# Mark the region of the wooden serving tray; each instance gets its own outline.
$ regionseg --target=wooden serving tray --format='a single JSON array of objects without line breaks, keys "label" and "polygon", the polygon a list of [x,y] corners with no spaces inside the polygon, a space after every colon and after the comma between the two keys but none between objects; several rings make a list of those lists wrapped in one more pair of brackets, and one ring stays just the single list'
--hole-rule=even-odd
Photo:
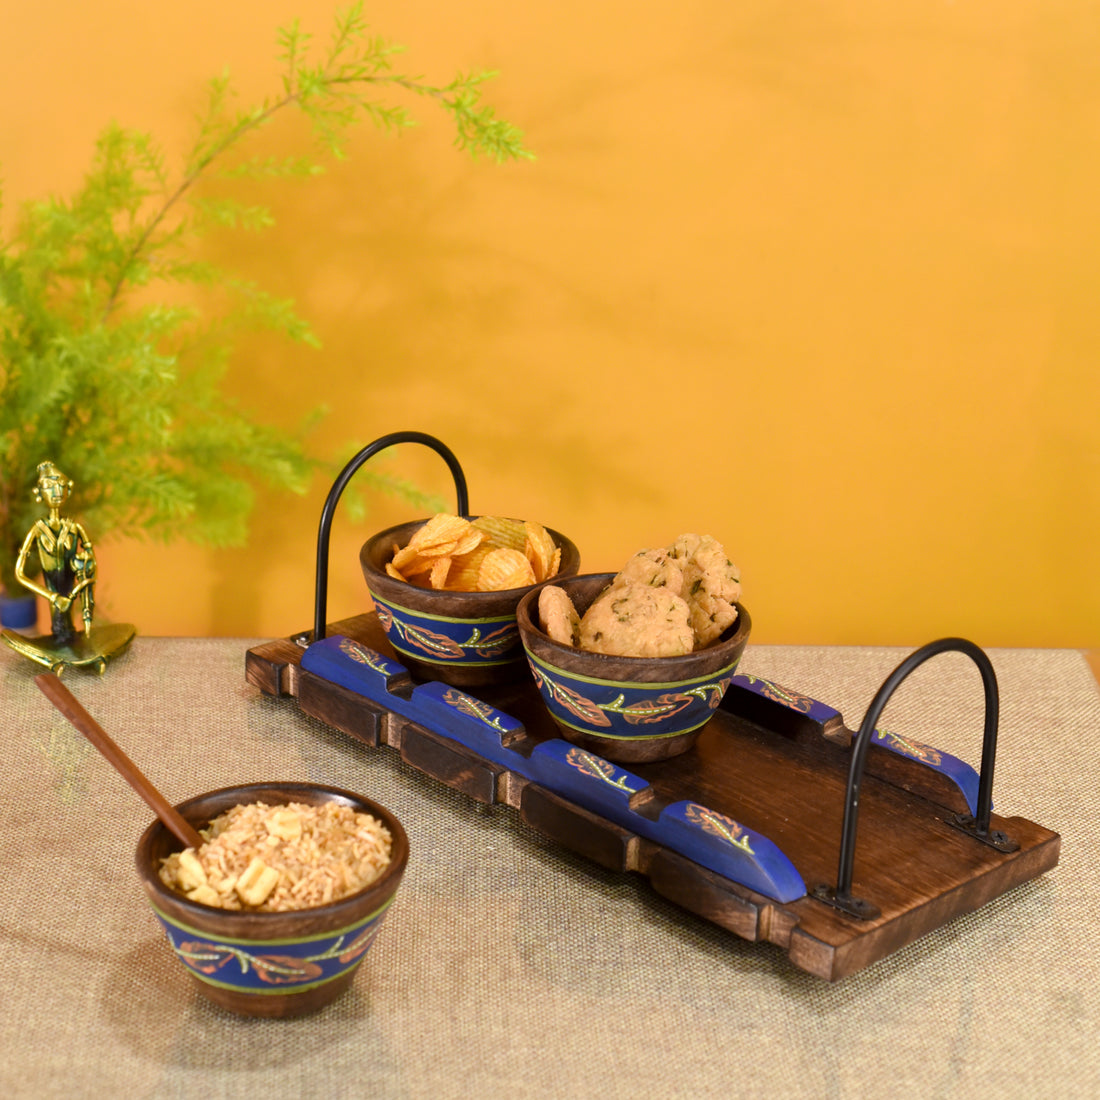
[{"label": "wooden serving tray", "polygon": [[659,894],[745,939],[777,944],[797,968],[830,981],[854,973],[932,930],[1056,866],[1059,858],[1059,835],[1020,817],[991,817],[996,846],[959,826],[975,813],[980,778],[969,765],[938,750],[875,729],[865,759],[852,887],[869,916],[846,913],[822,897],[836,881],[854,737],[836,710],[796,692],[751,676],[737,676],[693,750],[665,762],[620,767],[564,742],[531,681],[468,691],[415,680],[397,660],[374,613],[332,624],[322,641],[307,647],[308,635],[272,641],[247,651],[246,678],[263,693],[294,697],[300,710],[370,746],[390,746],[415,768],[483,803],[507,803],[536,831],[605,867],[644,875]]}]

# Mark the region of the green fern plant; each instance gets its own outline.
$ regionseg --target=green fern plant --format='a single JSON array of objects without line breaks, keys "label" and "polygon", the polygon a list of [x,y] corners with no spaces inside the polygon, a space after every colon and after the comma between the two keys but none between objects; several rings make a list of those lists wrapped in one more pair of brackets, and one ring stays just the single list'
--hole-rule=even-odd
[{"label": "green fern plant", "polygon": [[[20,541],[40,511],[32,497],[36,465],[49,458],[76,482],[68,508],[97,538],[110,531],[223,546],[243,543],[255,491],[262,482],[301,493],[325,460],[309,452],[305,436],[315,416],[290,433],[259,422],[224,393],[224,381],[240,331],[259,327],[313,347],[318,340],[291,303],[203,259],[199,244],[215,230],[262,230],[273,223],[269,209],[211,193],[209,180],[303,178],[323,172],[323,162],[342,159],[349,131],[364,122],[393,132],[414,123],[406,108],[385,97],[424,97],[452,116],[458,148],[498,162],[530,157],[518,130],[481,102],[482,84],[495,74],[480,71],[437,86],[393,68],[400,47],[369,33],[360,3],[337,14],[330,42],[318,49],[296,22],[278,32],[282,79],[278,93],[246,109],[238,109],[228,74],[211,80],[194,142],[174,171],[152,135],[109,125],[98,137],[90,170],[74,196],[25,203],[9,236],[0,239],[0,585],[9,592],[20,591],[12,572]],[[293,109],[307,117],[316,143],[308,155],[279,159],[249,153],[249,139],[279,115]],[[377,485],[415,499],[415,487],[375,473]]]}]

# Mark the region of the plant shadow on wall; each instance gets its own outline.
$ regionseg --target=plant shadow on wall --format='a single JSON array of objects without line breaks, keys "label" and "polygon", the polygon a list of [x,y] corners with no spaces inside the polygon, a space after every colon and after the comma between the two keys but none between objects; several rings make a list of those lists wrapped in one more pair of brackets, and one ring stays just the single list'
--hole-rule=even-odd
[{"label": "plant shadow on wall", "polygon": [[[394,69],[395,46],[369,33],[358,4],[337,15],[330,40],[319,47],[295,23],[279,31],[281,85],[263,102],[239,109],[228,75],[212,79],[193,145],[178,162],[170,160],[151,135],[110,125],[101,133],[84,184],[70,199],[53,198],[22,205],[11,232],[0,239],[0,587],[17,593],[14,565],[23,536],[38,516],[32,494],[38,462],[52,460],[76,483],[69,508],[91,531],[224,546],[244,543],[257,485],[303,492],[316,471],[334,472],[353,448],[338,455],[315,453],[306,441],[321,409],[290,429],[259,422],[226,384],[239,340],[248,330],[265,330],[299,345],[316,345],[316,336],[292,303],[209,261],[201,246],[216,231],[266,230],[273,223],[269,208],[218,192],[219,180],[307,180],[323,171],[323,162],[341,158],[350,132],[362,122],[393,131],[413,123],[405,107],[389,98],[430,101],[450,116],[459,148],[500,161],[529,157],[520,133],[480,101],[485,72],[434,85]],[[312,142],[309,153],[274,158],[256,152],[253,141],[268,124],[296,112],[308,121]],[[416,498],[418,492],[406,481],[364,471],[364,482]]]}]

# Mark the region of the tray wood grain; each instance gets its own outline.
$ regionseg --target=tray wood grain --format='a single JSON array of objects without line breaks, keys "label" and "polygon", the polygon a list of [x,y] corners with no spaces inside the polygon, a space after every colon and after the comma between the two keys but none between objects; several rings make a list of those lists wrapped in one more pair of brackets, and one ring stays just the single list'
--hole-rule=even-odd
[{"label": "tray wood grain", "polygon": [[[484,757],[442,733],[301,667],[305,636],[294,636],[259,645],[246,653],[246,680],[268,695],[294,697],[299,709],[369,746],[393,748],[411,766],[480,802],[508,804],[537,832],[604,867],[644,875],[659,894],[746,940],[778,945],[797,968],[831,982],[858,971],[955,918],[1050,870],[1058,863],[1060,839],[1056,833],[1020,817],[993,817],[992,825],[1018,843],[1016,852],[999,852],[952,825],[953,815],[967,812],[967,801],[958,786],[916,761],[875,746],[869,752],[863,785],[852,893],[871,900],[881,913],[870,921],[851,916],[812,896],[813,887],[835,882],[852,735],[836,712],[806,713],[749,691],[730,691],[692,750],[668,761],[629,767],[649,785],[632,800],[630,810],[644,819],[677,800],[691,799],[767,837],[790,859],[806,883],[807,895],[781,904],[619,824],[599,812]],[[477,689],[477,698],[523,724],[510,745],[518,751],[560,736],[530,680]],[[347,637],[393,660],[393,652],[375,615],[367,614],[332,624],[326,635]],[[404,670],[387,685],[396,697],[413,690],[415,681]]]}]

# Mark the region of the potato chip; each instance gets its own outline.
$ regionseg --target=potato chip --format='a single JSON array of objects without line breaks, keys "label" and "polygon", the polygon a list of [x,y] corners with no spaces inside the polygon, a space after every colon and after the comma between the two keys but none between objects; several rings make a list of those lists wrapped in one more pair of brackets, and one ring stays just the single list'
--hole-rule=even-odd
[{"label": "potato chip", "polygon": [[484,533],[471,525],[470,530],[456,541],[454,549],[452,553],[456,558],[470,553],[478,547],[486,537]]},{"label": "potato chip", "polygon": [[[405,547],[394,546],[393,558],[385,567],[389,575],[420,587],[452,591],[494,591],[527,586],[555,575],[560,567],[561,552],[545,528],[535,522],[483,515],[471,521],[450,513],[439,513],[428,520],[416,530]],[[496,551],[508,550],[508,555],[496,557],[483,575],[487,561]]]},{"label": "potato chip", "polygon": [[500,591],[535,584],[534,574],[531,564],[523,553],[516,549],[502,547],[494,549],[486,555],[479,572],[478,587],[479,591]]},{"label": "potato chip", "polygon": [[430,586],[434,589],[442,589],[446,586],[447,576],[452,564],[452,558],[445,556],[436,559],[433,564],[429,576],[429,580]]},{"label": "potato chip", "polygon": [[479,576],[482,562],[494,549],[490,544],[482,543],[472,551],[461,556],[455,556],[452,560],[452,566],[448,581],[448,588],[455,591],[478,591]]},{"label": "potato chip", "polygon": [[531,563],[536,581],[543,581],[552,576],[551,567],[556,547],[551,537],[544,527],[532,521],[525,521],[525,555]]},{"label": "potato chip", "polygon": [[447,513],[437,513],[411,536],[408,546],[423,552],[428,548],[444,546],[451,543],[451,549],[462,538],[467,535],[471,527],[471,522],[462,517]]},{"label": "potato chip", "polygon": [[419,554],[410,561],[400,567],[401,571],[407,578],[430,572],[437,558]]},{"label": "potato chip", "polygon": [[490,516],[481,516],[471,521],[474,526],[485,533],[494,547],[501,548],[507,548],[523,551],[527,536],[523,522],[506,518]]}]

